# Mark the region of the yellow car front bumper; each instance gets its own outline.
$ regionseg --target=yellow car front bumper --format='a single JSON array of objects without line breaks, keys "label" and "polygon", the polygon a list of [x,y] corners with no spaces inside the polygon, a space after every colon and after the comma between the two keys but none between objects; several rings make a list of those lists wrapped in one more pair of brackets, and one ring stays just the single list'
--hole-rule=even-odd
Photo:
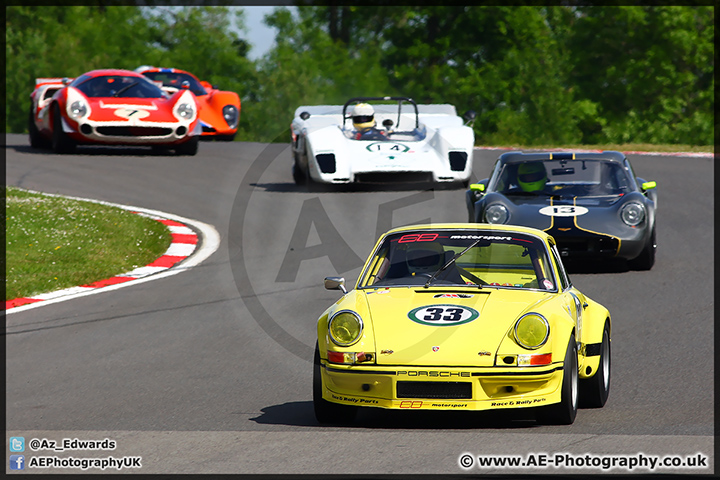
[{"label": "yellow car front bumper", "polygon": [[348,405],[369,406],[391,409],[462,410],[480,410],[535,407],[561,402],[562,362],[536,367],[486,367],[480,368],[380,366],[374,365],[344,365],[330,364],[322,361],[323,398],[330,402]]}]

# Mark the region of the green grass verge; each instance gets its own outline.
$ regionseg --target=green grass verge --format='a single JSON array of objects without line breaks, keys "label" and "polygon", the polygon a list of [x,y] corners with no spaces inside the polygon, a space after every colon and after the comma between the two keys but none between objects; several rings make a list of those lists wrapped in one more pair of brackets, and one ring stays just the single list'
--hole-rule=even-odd
[{"label": "green grass verge", "polygon": [[12,187],[6,187],[6,300],[30,296],[103,280],[150,263],[162,255],[171,244],[171,236],[166,226],[155,220],[118,208],[95,203],[39,194]]}]

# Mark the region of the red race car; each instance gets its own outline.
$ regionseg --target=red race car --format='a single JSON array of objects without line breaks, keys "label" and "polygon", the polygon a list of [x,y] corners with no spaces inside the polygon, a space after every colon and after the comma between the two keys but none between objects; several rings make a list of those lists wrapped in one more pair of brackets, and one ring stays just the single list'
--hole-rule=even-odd
[{"label": "red race car", "polygon": [[167,94],[171,95],[186,84],[195,95],[200,106],[200,121],[202,125],[202,134],[204,139],[213,139],[229,141],[234,140],[237,131],[241,106],[240,98],[236,92],[219,90],[206,81],[201,81],[191,73],[175,68],[162,68],[147,66],[137,67],[136,72],[141,73],[153,81],[164,90]]},{"label": "red race car", "polygon": [[170,148],[180,155],[196,155],[198,148],[198,142],[201,132],[198,101],[190,89],[183,87],[168,97],[159,87],[142,75],[129,70],[103,69],[88,72],[74,79],[39,78],[31,95],[31,107],[29,119],[29,133],[31,146],[38,148],[50,147],[57,153],[71,153],[77,144],[123,145],[147,145],[160,148]]}]

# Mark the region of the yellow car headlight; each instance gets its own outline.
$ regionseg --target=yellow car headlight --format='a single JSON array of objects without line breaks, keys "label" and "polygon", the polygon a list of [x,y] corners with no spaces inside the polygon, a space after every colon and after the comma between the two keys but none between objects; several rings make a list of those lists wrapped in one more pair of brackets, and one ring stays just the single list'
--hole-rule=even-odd
[{"label": "yellow car headlight", "polygon": [[549,335],[549,325],[546,319],[541,315],[534,313],[529,313],[524,315],[516,322],[514,330],[515,338],[516,342],[525,349],[537,349],[546,343]]},{"label": "yellow car headlight", "polygon": [[328,332],[331,339],[335,344],[345,347],[356,343],[359,339],[363,330],[363,323],[360,317],[356,313],[346,310],[335,313],[330,319],[328,327]]}]

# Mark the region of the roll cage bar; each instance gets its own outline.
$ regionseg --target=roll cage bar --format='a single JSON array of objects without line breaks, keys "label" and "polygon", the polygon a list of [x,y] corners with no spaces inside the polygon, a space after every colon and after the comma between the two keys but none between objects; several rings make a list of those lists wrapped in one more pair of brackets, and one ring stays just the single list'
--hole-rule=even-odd
[{"label": "roll cage bar", "polygon": [[349,105],[356,102],[359,103],[369,101],[397,101],[398,107],[398,116],[396,125],[399,125],[402,106],[403,102],[408,102],[413,106],[415,113],[415,128],[419,128],[419,114],[417,104],[413,99],[406,97],[385,96],[383,97],[354,97],[350,99],[344,104],[342,113],[343,117],[343,128],[344,130],[346,120],[352,117],[345,114]]}]

